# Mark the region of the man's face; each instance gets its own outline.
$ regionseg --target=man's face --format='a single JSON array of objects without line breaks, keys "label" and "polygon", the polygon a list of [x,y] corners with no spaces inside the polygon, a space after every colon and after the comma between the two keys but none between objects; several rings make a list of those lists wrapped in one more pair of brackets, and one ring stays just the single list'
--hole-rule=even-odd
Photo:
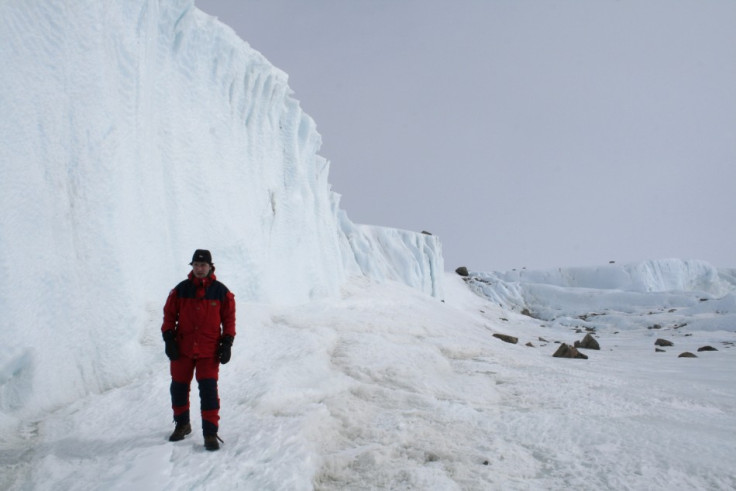
[{"label": "man's face", "polygon": [[193,273],[196,278],[203,278],[207,277],[209,273],[211,268],[209,264],[205,262],[192,262]]}]

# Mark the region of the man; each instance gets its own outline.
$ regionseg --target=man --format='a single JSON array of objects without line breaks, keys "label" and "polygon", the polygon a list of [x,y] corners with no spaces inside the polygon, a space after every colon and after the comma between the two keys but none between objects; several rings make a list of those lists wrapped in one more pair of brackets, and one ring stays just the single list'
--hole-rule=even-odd
[{"label": "man", "polygon": [[235,303],[234,296],[227,287],[216,279],[211,254],[208,250],[196,249],[191,262],[192,269],[187,279],[178,284],[170,293],[165,303],[162,330],[166,354],[171,361],[170,366],[172,380],[170,390],[176,428],[168,440],[179,441],[191,432],[189,405],[190,384],[195,371],[200,393],[202,428],[206,450],[219,450],[218,435],[219,413],[220,404],[217,387],[219,364],[226,364],[231,358],[231,348],[235,335]]}]

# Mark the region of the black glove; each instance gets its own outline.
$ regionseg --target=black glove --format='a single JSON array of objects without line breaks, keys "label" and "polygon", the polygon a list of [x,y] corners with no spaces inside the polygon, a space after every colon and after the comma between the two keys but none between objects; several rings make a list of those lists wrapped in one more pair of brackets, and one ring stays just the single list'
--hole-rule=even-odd
[{"label": "black glove", "polygon": [[173,361],[178,359],[180,355],[179,348],[175,338],[176,338],[175,330],[168,330],[163,333],[163,338],[165,342],[165,353],[170,360]]},{"label": "black glove", "polygon": [[226,335],[221,338],[218,353],[219,360],[221,364],[225,364],[229,362],[231,357],[231,347],[233,343],[233,336]]}]

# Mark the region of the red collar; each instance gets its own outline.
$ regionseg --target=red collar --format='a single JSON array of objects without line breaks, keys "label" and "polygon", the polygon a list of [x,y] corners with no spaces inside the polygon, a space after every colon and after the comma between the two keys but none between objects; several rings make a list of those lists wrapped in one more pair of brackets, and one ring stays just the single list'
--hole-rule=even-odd
[{"label": "red collar", "polygon": [[188,278],[198,287],[207,287],[212,284],[212,283],[216,278],[214,273],[210,273],[207,277],[203,278],[198,278],[194,276],[193,272],[189,272]]}]

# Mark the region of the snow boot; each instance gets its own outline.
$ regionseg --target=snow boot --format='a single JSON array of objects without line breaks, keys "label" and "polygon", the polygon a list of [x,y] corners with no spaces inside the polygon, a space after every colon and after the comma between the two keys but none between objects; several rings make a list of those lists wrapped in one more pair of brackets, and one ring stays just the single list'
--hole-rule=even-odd
[{"label": "snow boot", "polygon": [[204,443],[206,450],[213,451],[219,450],[220,447],[219,442],[223,442],[217,434],[208,434],[204,436]]},{"label": "snow boot", "polygon": [[191,426],[189,422],[185,423],[177,423],[174,431],[168,439],[173,442],[183,440],[185,436],[191,433]]}]

